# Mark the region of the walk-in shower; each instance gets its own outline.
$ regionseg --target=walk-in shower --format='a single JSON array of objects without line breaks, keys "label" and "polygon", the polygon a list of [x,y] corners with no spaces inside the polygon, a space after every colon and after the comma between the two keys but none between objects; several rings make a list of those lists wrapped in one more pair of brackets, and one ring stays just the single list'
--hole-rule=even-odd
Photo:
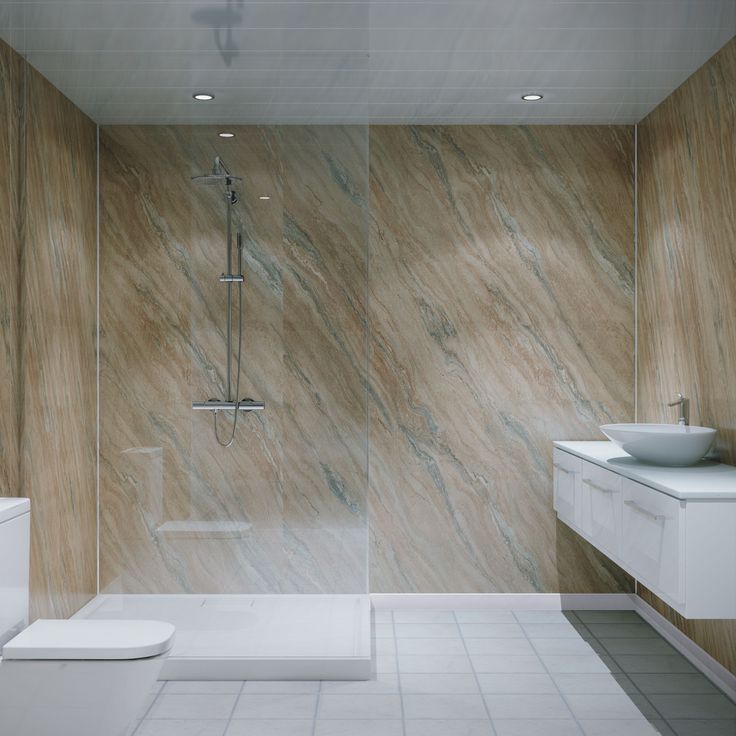
[{"label": "walk-in shower", "polygon": [[[191,177],[196,184],[223,186],[226,205],[226,270],[219,276],[219,281],[225,284],[227,291],[226,340],[226,374],[224,399],[211,398],[206,401],[196,401],[192,403],[193,410],[213,411],[215,439],[222,447],[230,447],[234,440],[240,411],[262,411],[266,403],[248,398],[239,399],[242,352],[243,314],[243,237],[241,231],[233,232],[233,210],[240,200],[235,187],[243,178],[232,175],[225,164],[219,156],[215,156],[211,173]],[[233,333],[232,314],[232,294],[233,284],[237,284],[238,294],[238,325],[237,354],[235,374],[235,391],[233,395],[232,344]],[[221,411],[233,411],[233,417],[230,433],[226,440],[221,438],[218,428],[218,416]],[[233,272],[233,239],[237,250],[237,270]]]}]

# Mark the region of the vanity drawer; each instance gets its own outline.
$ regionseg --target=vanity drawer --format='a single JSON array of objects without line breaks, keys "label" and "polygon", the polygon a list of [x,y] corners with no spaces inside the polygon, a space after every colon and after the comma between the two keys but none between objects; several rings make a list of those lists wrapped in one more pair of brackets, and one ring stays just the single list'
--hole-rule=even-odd
[{"label": "vanity drawer", "polygon": [[684,511],[677,499],[622,477],[623,519],[623,534],[621,554],[622,561],[639,580],[655,592],[659,592],[678,602],[684,601]]},{"label": "vanity drawer", "polygon": [[554,476],[554,508],[559,518],[569,524],[580,527],[582,520],[580,481],[583,461],[578,457],[555,448],[553,454]]},{"label": "vanity drawer", "polygon": [[621,554],[623,505],[622,500],[622,477],[595,464],[584,461],[582,472],[582,493],[585,500],[582,505],[586,513],[581,526],[594,545],[618,558]]}]

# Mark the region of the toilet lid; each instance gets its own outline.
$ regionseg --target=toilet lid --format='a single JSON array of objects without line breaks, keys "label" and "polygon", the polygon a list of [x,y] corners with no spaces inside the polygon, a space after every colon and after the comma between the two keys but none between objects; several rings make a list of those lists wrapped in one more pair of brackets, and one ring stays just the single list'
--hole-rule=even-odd
[{"label": "toilet lid", "polygon": [[104,620],[75,619],[71,620],[37,620],[3,646],[2,655],[5,660],[130,660],[156,656],[167,652],[172,646],[175,630],[174,626],[166,622],[145,620]]}]

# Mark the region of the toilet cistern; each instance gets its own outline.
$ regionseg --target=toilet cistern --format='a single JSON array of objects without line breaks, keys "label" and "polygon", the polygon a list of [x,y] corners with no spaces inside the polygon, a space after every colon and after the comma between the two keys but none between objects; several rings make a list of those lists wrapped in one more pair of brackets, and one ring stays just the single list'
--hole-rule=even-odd
[{"label": "toilet cistern", "polygon": [[677,399],[673,402],[667,404],[670,407],[680,406],[680,415],[678,419],[678,424],[682,426],[689,426],[690,423],[689,418],[689,398],[684,397],[682,393],[677,393]]}]

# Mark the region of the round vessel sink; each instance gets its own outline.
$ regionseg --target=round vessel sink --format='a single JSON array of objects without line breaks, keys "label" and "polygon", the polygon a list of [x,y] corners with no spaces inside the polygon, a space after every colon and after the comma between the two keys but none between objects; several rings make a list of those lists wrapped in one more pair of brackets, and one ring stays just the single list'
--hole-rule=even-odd
[{"label": "round vessel sink", "polygon": [[702,427],[665,424],[609,424],[600,426],[602,433],[629,454],[641,461],[663,466],[678,467],[693,465],[703,458],[710,448],[716,435],[716,429]]}]

